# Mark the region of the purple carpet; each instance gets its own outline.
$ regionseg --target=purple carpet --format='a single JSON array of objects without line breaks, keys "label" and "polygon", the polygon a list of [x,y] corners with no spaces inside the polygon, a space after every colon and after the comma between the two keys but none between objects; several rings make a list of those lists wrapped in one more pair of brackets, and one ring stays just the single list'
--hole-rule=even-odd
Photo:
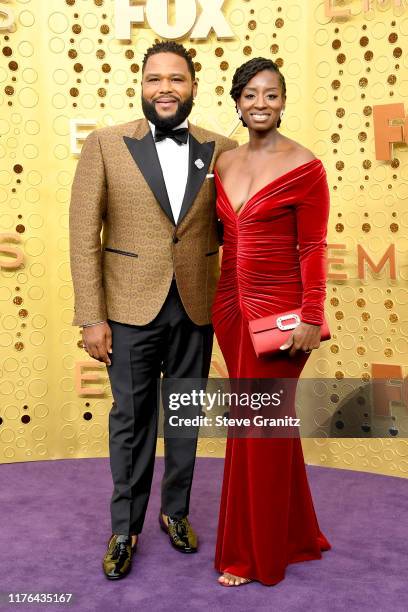
[{"label": "purple carpet", "polygon": [[197,555],[185,556],[173,550],[158,525],[160,478],[163,467],[163,460],[158,458],[150,503],[144,529],[130,575],[121,581],[108,582],[102,574],[101,562],[110,533],[109,501],[111,493],[111,480],[108,459],[63,460],[0,465],[1,516],[0,533],[1,549],[0,608],[10,610],[28,606],[3,603],[8,592],[72,592],[74,601],[69,605],[31,604],[31,610],[132,611],[235,610],[303,611],[307,607],[314,612],[359,611],[406,611],[408,599],[407,573],[408,531],[408,484],[405,479],[337,469],[307,466],[308,475],[321,528],[334,548],[319,560],[293,564],[288,567],[285,580],[270,588],[254,583],[236,588],[218,586],[213,560],[223,460],[198,458],[192,492],[190,519],[199,533],[202,546]]}]

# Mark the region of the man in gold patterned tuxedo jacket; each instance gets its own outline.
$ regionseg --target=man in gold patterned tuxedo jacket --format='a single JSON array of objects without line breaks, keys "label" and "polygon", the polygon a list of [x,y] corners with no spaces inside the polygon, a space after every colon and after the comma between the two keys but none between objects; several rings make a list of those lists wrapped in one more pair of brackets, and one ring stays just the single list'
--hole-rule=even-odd
[{"label": "man in gold patterned tuxedo jacket", "polygon": [[[218,238],[213,167],[219,154],[238,145],[233,141],[187,122],[197,89],[193,62],[184,47],[174,42],[158,43],[148,50],[143,60],[142,103],[145,118],[120,125],[94,130],[85,141],[74,179],[70,211],[70,243],[71,267],[75,296],[74,325],[83,326],[83,346],[90,356],[106,363],[114,400],[109,417],[110,462],[114,487],[111,503],[112,532],[103,562],[104,575],[110,579],[120,579],[129,572],[138,535],[142,530],[152,479],[157,432],[158,380],[204,379],[208,376],[212,347],[211,309],[218,278]],[[188,519],[190,493],[197,441],[197,432],[182,438],[165,428],[165,466],[159,522],[174,547],[185,554],[197,551],[197,537]],[[165,418],[169,410],[164,400]]]}]

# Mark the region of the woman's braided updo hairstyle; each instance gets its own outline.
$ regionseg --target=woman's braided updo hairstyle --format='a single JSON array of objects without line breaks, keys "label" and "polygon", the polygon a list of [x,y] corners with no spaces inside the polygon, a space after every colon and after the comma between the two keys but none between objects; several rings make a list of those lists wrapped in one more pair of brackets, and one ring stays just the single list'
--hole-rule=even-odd
[{"label": "woman's braided updo hairstyle", "polygon": [[[258,57],[259,58],[254,58],[243,64],[235,71],[232,82],[232,87],[230,91],[231,96],[237,105],[237,102],[240,97],[243,90],[247,84],[255,75],[264,70],[269,70],[278,74],[282,91],[282,96],[286,98],[286,84],[285,79],[276,63],[269,59]],[[276,125],[279,127],[281,123],[280,117]],[[247,127],[245,122],[241,119],[244,127]]]}]

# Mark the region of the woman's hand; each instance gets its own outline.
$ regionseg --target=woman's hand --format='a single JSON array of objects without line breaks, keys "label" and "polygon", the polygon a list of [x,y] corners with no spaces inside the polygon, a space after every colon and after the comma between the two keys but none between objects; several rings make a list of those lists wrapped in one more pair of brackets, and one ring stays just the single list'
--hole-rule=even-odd
[{"label": "woman's hand", "polygon": [[305,352],[309,352],[314,349],[319,348],[320,344],[321,330],[321,325],[314,325],[303,322],[301,322],[295,329],[287,342],[280,347],[281,350],[285,350],[290,348],[289,354],[292,358],[295,355],[297,350],[302,350]]}]

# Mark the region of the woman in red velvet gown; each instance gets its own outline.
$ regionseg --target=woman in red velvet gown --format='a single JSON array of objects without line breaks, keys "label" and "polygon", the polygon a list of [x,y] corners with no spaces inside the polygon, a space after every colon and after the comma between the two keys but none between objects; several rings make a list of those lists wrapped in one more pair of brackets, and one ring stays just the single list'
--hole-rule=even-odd
[{"label": "woman in red velvet gown", "polygon": [[[319,347],[325,292],[325,254],[329,199],[325,170],[321,162],[307,149],[280,134],[278,129],[286,101],[285,81],[276,64],[263,58],[256,58],[241,66],[235,73],[231,93],[242,121],[249,131],[249,143],[224,154],[217,161],[215,180],[218,194],[217,212],[225,228],[221,275],[213,309],[213,321],[216,335],[231,378],[298,378],[312,349]],[[286,566],[290,563],[321,558],[321,550],[328,550],[331,546],[319,529],[307,478],[300,438],[228,438],[227,443],[215,560],[215,567],[222,575],[218,581],[225,586],[235,586],[255,580],[268,586],[284,579]],[[301,307],[301,322],[279,354],[266,360],[257,358],[248,331],[248,320]]]}]

